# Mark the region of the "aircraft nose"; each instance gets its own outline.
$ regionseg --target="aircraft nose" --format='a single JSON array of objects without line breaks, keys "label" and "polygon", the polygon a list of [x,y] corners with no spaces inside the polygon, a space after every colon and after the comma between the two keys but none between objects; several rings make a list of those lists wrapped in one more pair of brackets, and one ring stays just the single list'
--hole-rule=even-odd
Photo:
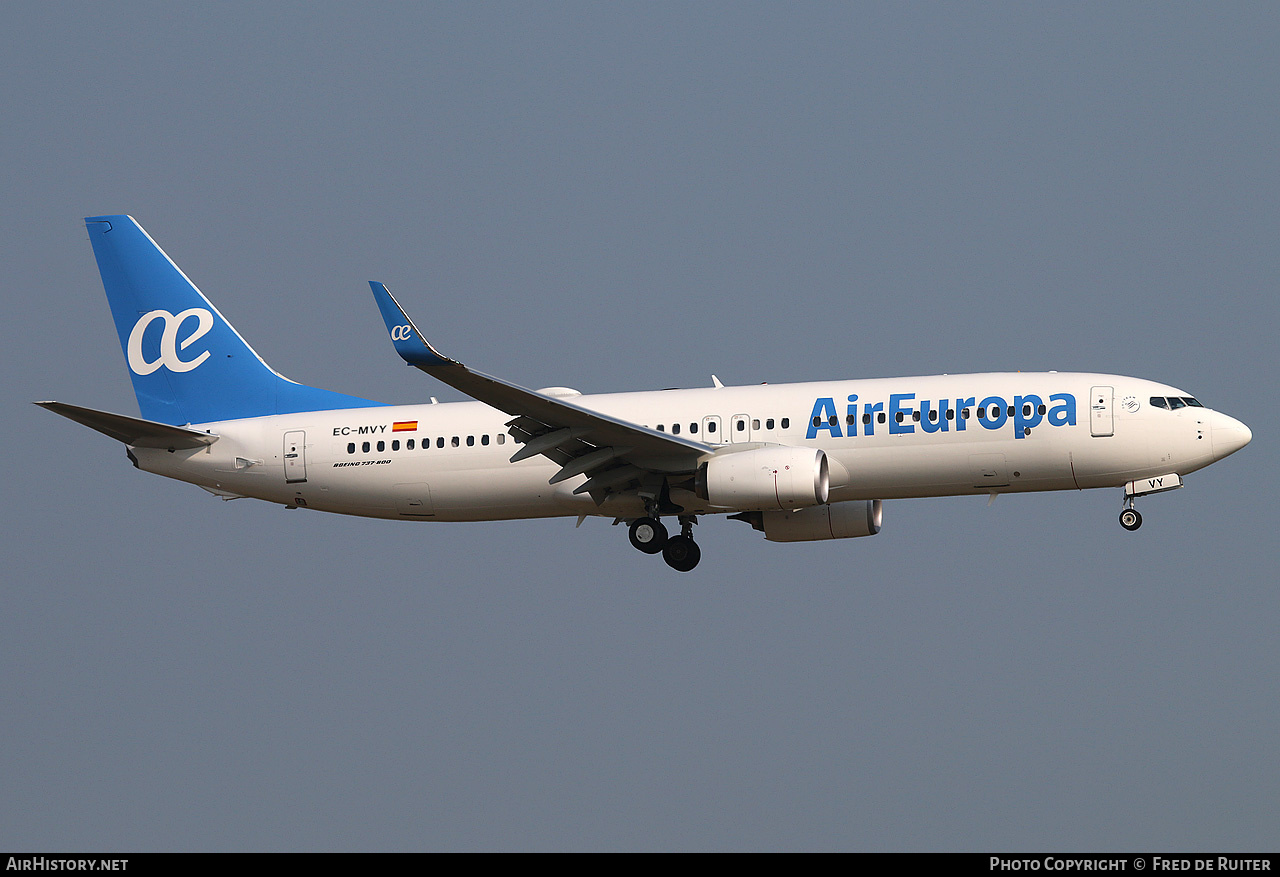
[{"label": "aircraft nose", "polygon": [[1211,440],[1214,459],[1219,460],[1239,450],[1249,444],[1252,438],[1251,430],[1242,422],[1215,411],[1211,423]]}]

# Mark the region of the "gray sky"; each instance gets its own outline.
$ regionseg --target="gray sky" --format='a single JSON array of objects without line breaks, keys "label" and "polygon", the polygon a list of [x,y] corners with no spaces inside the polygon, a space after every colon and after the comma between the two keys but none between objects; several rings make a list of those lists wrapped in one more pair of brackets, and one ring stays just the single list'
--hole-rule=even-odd
[{"label": "gray sky", "polygon": [[[5,579],[0,606],[0,847],[54,850],[606,849],[1099,850],[1274,849],[1280,821],[1276,540],[1276,291],[1280,273],[1280,13],[1273,4],[244,4],[8,4],[0,37],[4,249]],[[397,361],[364,281],[383,279],[447,354],[527,386],[570,385],[588,392],[731,383],[1015,369],[1112,371],[1170,382],[1251,425],[1253,445],[1141,505],[1142,531],[1119,528],[1119,491],[891,502],[875,539],[775,546],[741,524],[708,519],[697,529],[705,560],[690,576],[637,553],[605,521],[427,525],[349,519],[212,496],[132,469],[119,445],[28,404],[50,398],[127,413],[137,411],[81,217],[131,212],[276,369],[302,382],[392,402],[459,397]]]}]

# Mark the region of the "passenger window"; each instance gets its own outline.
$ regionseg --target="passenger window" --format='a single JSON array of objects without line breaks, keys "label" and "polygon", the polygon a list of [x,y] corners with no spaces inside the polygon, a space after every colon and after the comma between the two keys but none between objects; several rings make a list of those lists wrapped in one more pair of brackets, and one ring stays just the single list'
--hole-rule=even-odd
[{"label": "passenger window", "polygon": [[835,415],[831,415],[828,420],[829,426],[834,427],[838,425],[838,417]]},{"label": "passenger window", "polygon": [[760,421],[759,419],[752,419],[752,429],[757,430],[761,428]]},{"label": "passenger window", "polygon": [[665,427],[663,424],[659,424],[656,426],[656,430],[661,432],[665,432]]},{"label": "passenger window", "polygon": [[961,418],[967,420],[970,416],[970,412],[968,408],[961,408]]},{"label": "passenger window", "polygon": [[380,440],[377,444],[377,452],[385,452],[385,442]]},{"label": "passenger window", "polygon": [[689,423],[689,430],[690,434],[697,434],[698,430],[698,426],[697,423]]},{"label": "passenger window", "polygon": [[488,434],[484,434],[481,438],[481,444],[484,446],[488,446],[490,442],[490,438]]},{"label": "passenger window", "polygon": [[469,447],[473,447],[475,444],[475,438],[472,434],[466,437],[466,445]]},{"label": "passenger window", "polygon": [[782,429],[788,429],[790,424],[789,418],[782,418],[780,424]]},{"label": "passenger window", "polygon": [[954,420],[955,410],[947,408],[946,413],[946,420]]},{"label": "passenger window", "polygon": [[393,440],[391,447],[394,452],[400,450],[400,440]]},{"label": "passenger window", "polygon": [[451,439],[451,446],[456,448],[460,446],[460,438],[457,436],[453,436]]},{"label": "passenger window", "polygon": [[1041,404],[1038,408],[1038,414],[1042,416],[1046,414],[1047,408],[1045,405]]},{"label": "passenger window", "polygon": [[771,430],[775,428],[775,421],[772,417],[765,420],[766,425],[766,429]]},{"label": "passenger window", "polygon": [[871,423],[871,415],[869,412],[865,412],[862,419],[863,424],[867,424]]},{"label": "passenger window", "polygon": [[716,433],[716,423],[713,421],[707,424],[707,433]]},{"label": "passenger window", "polygon": [[912,412],[912,418],[914,422],[919,422],[921,418],[921,413],[917,410]]},{"label": "passenger window", "polygon": [[355,443],[348,443],[347,448],[347,454],[354,454],[356,449]]},{"label": "passenger window", "polygon": [[673,423],[671,431],[673,435],[679,435],[681,431],[681,427],[679,423]]},{"label": "passenger window", "polygon": [[370,442],[362,442],[362,452],[367,453],[370,451]]},{"label": "passenger window", "polygon": [[1174,410],[1186,407],[1186,403],[1182,401],[1179,397],[1168,397],[1167,401],[1168,401],[1171,410]]},{"label": "passenger window", "polygon": [[415,439],[408,439],[406,442],[406,450],[415,450]]},{"label": "passenger window", "polygon": [[1015,416],[1015,410],[1014,406],[1010,405],[1007,409],[1007,416],[1011,418]]},{"label": "passenger window", "polygon": [[904,421],[904,416],[903,412],[899,411],[895,415],[896,422],[900,423]]},{"label": "passenger window", "polygon": [[1023,416],[1027,417],[1031,416],[1032,411],[1032,407],[1029,403],[1023,405]]},{"label": "passenger window", "polygon": [[816,428],[820,426],[822,422],[820,416],[814,416],[812,419],[812,426]]},{"label": "passenger window", "polygon": [[505,444],[505,440],[506,436],[503,432],[497,435],[497,444],[501,445]]},{"label": "passenger window", "polygon": [[436,444],[437,448],[443,448],[445,445],[445,441],[444,437],[437,437]]},{"label": "passenger window", "polygon": [[879,423],[884,424],[886,421],[886,414],[883,412],[879,412],[877,418]]},{"label": "passenger window", "polygon": [[977,417],[980,419],[986,419],[986,411],[985,407],[979,407],[977,410]]}]

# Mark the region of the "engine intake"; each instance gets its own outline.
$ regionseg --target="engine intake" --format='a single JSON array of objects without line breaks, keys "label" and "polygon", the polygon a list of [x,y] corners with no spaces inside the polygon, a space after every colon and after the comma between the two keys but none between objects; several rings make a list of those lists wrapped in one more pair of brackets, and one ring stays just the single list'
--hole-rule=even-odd
[{"label": "engine intake", "polygon": [[802,508],[826,503],[829,493],[829,473],[827,457],[822,450],[809,448],[778,447],[726,453],[714,457],[700,468],[696,481],[696,494],[715,505],[743,510],[777,510]]}]

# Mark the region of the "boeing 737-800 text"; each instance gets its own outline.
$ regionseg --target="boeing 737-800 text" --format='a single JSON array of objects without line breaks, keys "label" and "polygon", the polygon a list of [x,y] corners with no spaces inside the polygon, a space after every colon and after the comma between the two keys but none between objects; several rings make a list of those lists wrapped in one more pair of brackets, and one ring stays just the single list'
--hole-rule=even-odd
[{"label": "boeing 737-800 text", "polygon": [[[55,402],[36,403],[124,443],[135,467],[197,485],[222,498],[252,497],[294,508],[403,520],[472,521],[561,516],[602,516],[628,524],[631,544],[682,571],[694,569],[701,555],[691,531],[699,515],[723,515],[749,523],[772,541],[809,541],[874,535],[881,529],[883,499],[1114,487],[1123,489],[1122,526],[1133,531],[1142,523],[1133,498],[1181,487],[1185,476],[1245,447],[1252,435],[1243,423],[1206,407],[1185,391],[1145,379],[1090,373],[987,373],[729,387],[587,395],[562,387],[534,391],[473,370],[437,352],[380,282],[370,284],[395,349],[404,360],[476,401],[393,406],[297,384],[273,372],[131,216],[91,216],[86,223],[140,408],[142,419]],[[661,519],[676,519],[681,531],[670,537]]]}]

